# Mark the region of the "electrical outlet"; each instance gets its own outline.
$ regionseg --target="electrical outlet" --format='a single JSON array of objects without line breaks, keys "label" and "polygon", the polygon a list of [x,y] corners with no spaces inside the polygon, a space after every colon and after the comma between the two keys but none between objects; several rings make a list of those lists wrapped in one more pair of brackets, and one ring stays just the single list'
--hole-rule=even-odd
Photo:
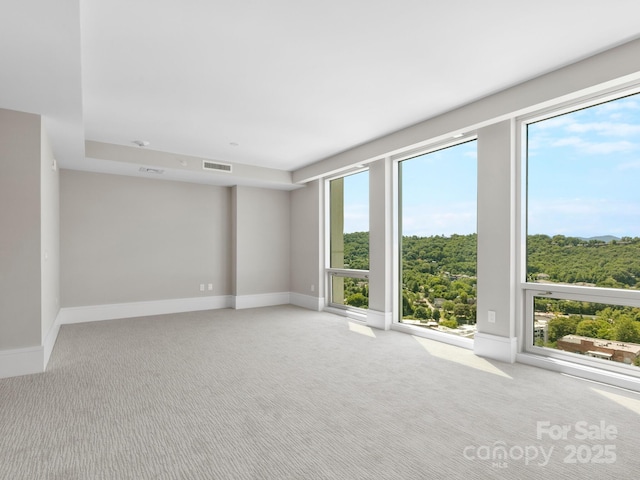
[{"label": "electrical outlet", "polygon": [[208,285],[208,291],[212,291],[213,289],[213,285],[214,284],[210,283]]},{"label": "electrical outlet", "polygon": [[200,284],[200,291],[203,292],[205,291],[205,284]]},{"label": "electrical outlet", "polygon": [[488,311],[488,322],[491,323],[495,323],[496,321],[496,313],[497,312],[489,310],[491,311]]}]

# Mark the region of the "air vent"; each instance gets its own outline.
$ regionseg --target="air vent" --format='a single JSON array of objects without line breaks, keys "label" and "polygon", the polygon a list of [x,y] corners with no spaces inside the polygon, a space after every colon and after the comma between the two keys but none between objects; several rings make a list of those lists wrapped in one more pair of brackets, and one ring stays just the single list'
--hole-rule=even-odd
[{"label": "air vent", "polygon": [[158,174],[159,175],[164,173],[164,170],[160,169],[150,168],[144,167],[140,167],[139,171],[143,173],[156,174]]},{"label": "air vent", "polygon": [[204,170],[208,170],[222,172],[231,173],[232,169],[232,166],[228,164],[214,163],[216,162],[206,161],[207,160],[203,161],[203,168]]}]

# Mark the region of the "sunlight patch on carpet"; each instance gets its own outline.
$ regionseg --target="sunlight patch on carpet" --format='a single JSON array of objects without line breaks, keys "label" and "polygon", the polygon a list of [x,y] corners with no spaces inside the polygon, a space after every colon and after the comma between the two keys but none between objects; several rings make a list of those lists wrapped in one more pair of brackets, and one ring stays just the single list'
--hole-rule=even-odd
[{"label": "sunlight patch on carpet", "polygon": [[470,350],[416,336],[412,337],[431,355],[472,368],[496,375],[512,379],[512,377],[501,370],[487,360],[477,356]]},{"label": "sunlight patch on carpet", "polygon": [[375,334],[371,328],[367,326],[351,322],[348,322],[350,332],[351,331],[357,333],[374,338],[376,338]]},{"label": "sunlight patch on carpet", "polygon": [[632,411],[640,415],[640,400],[634,399],[621,395],[616,394],[606,391],[593,388],[591,389],[599,394]]}]

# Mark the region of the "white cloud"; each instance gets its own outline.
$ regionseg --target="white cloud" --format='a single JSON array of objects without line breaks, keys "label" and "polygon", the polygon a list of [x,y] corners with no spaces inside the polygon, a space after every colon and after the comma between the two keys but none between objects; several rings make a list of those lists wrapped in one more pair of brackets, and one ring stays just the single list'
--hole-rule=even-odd
[{"label": "white cloud", "polygon": [[573,136],[569,137],[561,138],[551,143],[552,146],[557,147],[563,147],[565,146],[574,147],[583,153],[595,155],[609,154],[619,152],[628,152],[637,148],[636,144],[633,143],[626,140],[616,141],[610,141],[596,142],[586,141],[579,137]]},{"label": "white cloud", "polygon": [[581,138],[573,136],[574,137],[565,137],[560,139],[553,142],[552,141],[552,146],[580,146],[584,144],[585,143]]},{"label": "white cloud", "polygon": [[573,133],[583,133],[594,132],[600,135],[619,137],[627,137],[640,134],[640,124],[633,124],[617,122],[591,122],[587,123],[573,123],[567,126],[566,130]]},{"label": "white cloud", "polygon": [[582,145],[578,146],[582,151],[589,154],[608,154],[618,152],[628,152],[633,150],[637,147],[632,143],[628,141],[620,141],[618,142],[586,142]]},{"label": "white cloud", "polygon": [[632,111],[640,109],[640,103],[634,98],[627,98],[605,103],[597,106],[597,113],[607,114],[613,112],[618,112],[628,110],[632,110]]},{"label": "white cloud", "polygon": [[462,202],[458,203],[451,203],[444,205],[418,205],[404,206],[402,224],[403,222],[403,235],[431,236],[436,235],[467,234],[476,232],[477,223],[476,214],[476,205],[472,202]]}]

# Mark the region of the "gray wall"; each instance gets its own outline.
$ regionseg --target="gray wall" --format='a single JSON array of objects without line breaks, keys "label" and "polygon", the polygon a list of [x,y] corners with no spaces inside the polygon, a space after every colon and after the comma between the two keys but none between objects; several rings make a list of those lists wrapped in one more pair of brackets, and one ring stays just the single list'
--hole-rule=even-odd
[{"label": "gray wall", "polygon": [[291,243],[290,258],[291,264],[290,275],[292,292],[315,297],[324,297],[324,292],[323,243],[323,221],[322,189],[325,183],[320,180],[310,182],[303,188],[290,192],[291,210]]},{"label": "gray wall", "polygon": [[[231,244],[230,192],[229,188],[64,170],[61,174],[60,208],[61,212],[61,284],[62,306],[67,307],[207,296],[228,295],[231,291]],[[200,292],[199,286],[213,284],[213,291]]]},{"label": "gray wall", "polygon": [[392,261],[389,251],[392,244],[392,203],[391,180],[391,162],[387,159],[372,162],[369,166],[370,192],[369,196],[370,228],[370,266],[369,289],[369,310],[387,313],[391,313],[393,305],[393,292],[391,279],[393,278]]},{"label": "gray wall", "polygon": [[235,251],[233,256],[235,261],[235,277],[234,294],[239,296],[272,293],[289,292],[290,286],[289,276],[290,266],[290,215],[289,192],[259,188],[238,186],[233,188],[235,233]]},{"label": "gray wall", "polygon": [[40,213],[41,123],[40,116],[0,109],[0,334],[0,349],[10,349],[41,345],[41,242]]},{"label": "gray wall", "polygon": [[[515,238],[516,178],[515,173],[514,130],[513,121],[506,121],[478,130],[478,191],[477,220],[478,224],[477,269],[477,322],[478,330],[485,333],[506,337],[514,337],[516,275],[515,254],[516,245]],[[488,311],[496,312],[496,323],[488,323]]]}]

